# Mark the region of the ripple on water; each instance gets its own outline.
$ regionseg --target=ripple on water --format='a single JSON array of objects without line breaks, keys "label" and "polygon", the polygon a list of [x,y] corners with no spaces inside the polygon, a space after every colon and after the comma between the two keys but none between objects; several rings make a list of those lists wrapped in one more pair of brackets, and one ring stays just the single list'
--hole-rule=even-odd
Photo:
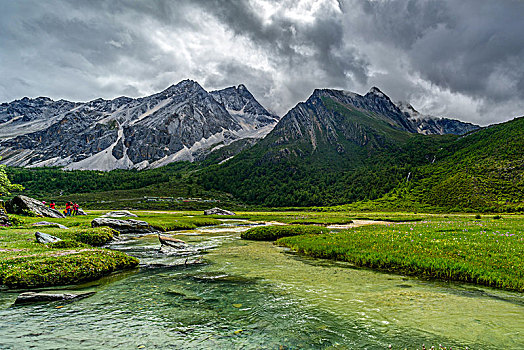
[{"label": "ripple on water", "polygon": [[[74,287],[78,289],[98,291],[94,296],[71,303],[55,303],[10,307],[17,294],[0,293],[0,349],[28,348],[38,343],[38,349],[68,348],[73,349],[139,348],[187,348],[198,349],[263,348],[318,349],[331,348],[344,349],[385,348],[391,343],[397,348],[411,348],[427,344],[488,349],[524,347],[522,337],[524,323],[522,295],[482,288],[472,290],[457,284],[436,283],[353,268],[347,264],[311,259],[288,254],[270,243],[239,241],[238,232],[224,231],[223,227],[211,232],[207,229],[189,231],[176,235],[191,244],[211,247],[205,257],[206,265],[133,270]],[[113,246],[152,262],[169,263],[171,258],[160,254],[158,240],[153,235],[119,241]]]}]

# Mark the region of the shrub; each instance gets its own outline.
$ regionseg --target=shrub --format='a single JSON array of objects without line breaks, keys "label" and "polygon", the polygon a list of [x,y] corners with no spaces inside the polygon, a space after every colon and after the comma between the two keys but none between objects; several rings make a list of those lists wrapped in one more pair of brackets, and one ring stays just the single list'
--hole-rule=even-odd
[{"label": "shrub", "polygon": [[9,214],[8,213],[8,217],[13,227],[14,226],[20,226],[26,224],[27,222],[25,219],[17,215]]},{"label": "shrub", "polygon": [[481,219],[481,215],[480,214],[476,214],[478,215],[475,215],[475,219]]},{"label": "shrub", "polygon": [[101,246],[108,243],[112,241],[113,237],[118,235],[118,232],[108,227],[98,227],[94,228],[79,230],[74,236],[74,240],[93,246]]},{"label": "shrub", "polygon": [[66,249],[83,248],[90,247],[86,244],[75,240],[64,240],[60,241],[47,244],[48,248],[59,249]]},{"label": "shrub", "polygon": [[327,233],[328,231],[326,228],[318,226],[290,225],[276,225],[274,226],[270,226],[256,227],[249,230],[241,233],[241,238],[244,239],[250,240],[269,241],[273,241],[279,238],[299,235],[306,234],[314,234]]},{"label": "shrub", "polygon": [[497,215],[492,218],[496,220],[503,218],[499,215]]}]

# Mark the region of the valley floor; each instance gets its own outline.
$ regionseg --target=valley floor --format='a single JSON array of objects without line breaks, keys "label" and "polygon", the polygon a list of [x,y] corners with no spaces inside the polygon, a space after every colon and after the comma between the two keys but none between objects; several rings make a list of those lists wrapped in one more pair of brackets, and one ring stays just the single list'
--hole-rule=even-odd
[{"label": "valley floor", "polygon": [[[524,292],[524,258],[521,253],[524,249],[524,215],[454,215],[402,213],[315,212],[295,211],[285,212],[258,211],[254,212],[241,212],[226,218],[240,221],[302,225],[320,225],[327,229],[321,234],[310,234],[283,238],[276,242],[308,256],[346,261],[359,266],[426,278],[461,281]],[[138,264],[138,260],[123,253],[98,247],[112,239],[111,230],[91,227],[91,221],[107,211],[89,211],[89,215],[57,219],[45,219],[71,227],[67,230],[49,226],[36,228],[32,224],[43,218],[15,216],[15,226],[0,228],[0,284],[12,288],[29,288],[56,285],[74,284],[82,281],[95,279],[121,269],[132,268]],[[219,224],[224,217],[203,215],[202,211],[160,211],[135,211],[139,219],[146,221],[160,231],[170,231],[194,229],[199,226],[210,226]],[[65,239],[61,244],[40,244],[35,241],[35,230]],[[371,220],[378,223],[358,227],[357,223]]]}]

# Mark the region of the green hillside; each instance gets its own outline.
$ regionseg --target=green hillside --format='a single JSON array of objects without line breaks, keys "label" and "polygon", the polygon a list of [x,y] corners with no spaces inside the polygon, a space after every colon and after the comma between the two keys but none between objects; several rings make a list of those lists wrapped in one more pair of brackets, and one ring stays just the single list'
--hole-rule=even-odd
[{"label": "green hillside", "polygon": [[332,98],[322,96],[296,107],[300,114],[293,116],[293,109],[267,137],[251,148],[223,164],[212,166],[202,172],[199,181],[206,189],[218,189],[231,193],[242,201],[268,206],[296,206],[333,205],[380,197],[393,189],[417,166],[428,164],[440,148],[454,141],[457,136],[427,136],[408,132],[383,115],[364,111],[344,104]]},{"label": "green hillside", "polygon": [[437,160],[432,164],[418,168],[413,173],[413,179],[410,183],[405,185],[412,196],[416,198],[421,202],[436,206],[451,208],[468,208],[486,211],[513,210],[524,210],[524,116],[505,123],[492,126],[461,138],[446,147],[437,154]]}]

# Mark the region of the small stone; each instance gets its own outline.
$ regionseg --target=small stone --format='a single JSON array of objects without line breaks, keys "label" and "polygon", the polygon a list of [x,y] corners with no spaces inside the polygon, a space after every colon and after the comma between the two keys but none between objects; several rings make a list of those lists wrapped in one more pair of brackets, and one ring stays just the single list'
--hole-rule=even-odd
[{"label": "small stone", "polygon": [[127,217],[137,217],[137,215],[130,212],[126,210],[122,210],[118,211],[111,211],[101,216],[103,217],[116,218]]},{"label": "small stone", "polygon": [[57,242],[61,241],[61,239],[57,237],[44,233],[36,231],[35,234],[37,243],[41,243],[44,244]]},{"label": "small stone", "polygon": [[52,222],[45,221],[42,221],[31,224],[34,226],[55,226],[60,228],[61,229],[69,229],[69,228],[61,224]]}]

